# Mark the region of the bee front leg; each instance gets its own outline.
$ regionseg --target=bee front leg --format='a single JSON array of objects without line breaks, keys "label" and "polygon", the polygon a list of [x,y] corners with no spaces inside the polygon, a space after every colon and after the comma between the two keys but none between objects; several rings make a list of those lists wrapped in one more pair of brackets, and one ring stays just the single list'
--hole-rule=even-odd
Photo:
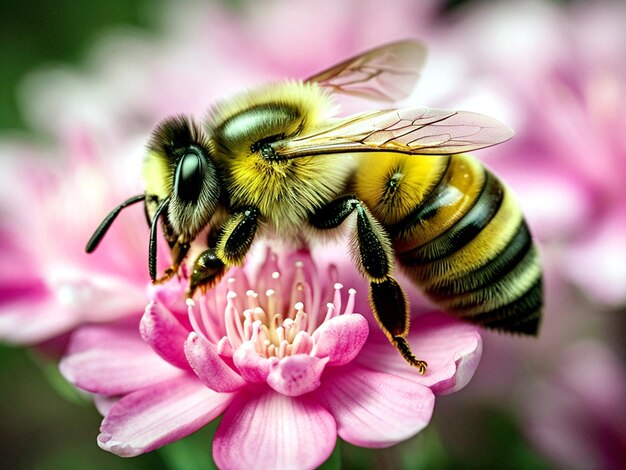
[{"label": "bee front leg", "polygon": [[189,288],[187,292],[187,297],[191,298],[199,287],[203,292],[215,286],[225,274],[227,270],[227,266],[217,255],[215,248],[209,248],[200,254],[194,263],[190,279]]},{"label": "bee front leg", "polygon": [[230,267],[242,265],[255,237],[260,213],[258,209],[253,207],[247,207],[235,213],[220,227],[216,247],[205,250],[195,261],[190,280],[190,285],[186,296],[191,297],[198,288],[206,290],[216,285]]},{"label": "bee front leg", "polygon": [[382,330],[408,363],[417,368],[420,374],[425,374],[427,363],[416,358],[406,340],[410,326],[410,313],[406,296],[397,282],[390,274],[393,270],[393,253],[389,238],[384,229],[372,216],[366,206],[353,195],[340,197],[324,206],[317,212],[310,216],[309,223],[319,229],[332,229],[337,227],[352,214],[356,213],[357,221],[353,235],[355,243],[350,244],[358,250],[354,258],[361,273],[370,281],[369,300],[375,317]]},{"label": "bee front leg", "polygon": [[166,269],[163,275],[154,281],[155,284],[163,283],[171,279],[174,275],[178,274],[180,267],[188,252],[190,248],[190,244],[186,242],[184,243],[177,241],[171,246],[172,260],[172,265]]}]

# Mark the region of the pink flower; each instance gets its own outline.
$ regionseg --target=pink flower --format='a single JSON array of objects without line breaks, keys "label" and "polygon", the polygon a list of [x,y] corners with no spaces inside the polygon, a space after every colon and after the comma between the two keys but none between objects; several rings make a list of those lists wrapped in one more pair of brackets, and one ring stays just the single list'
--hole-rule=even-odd
[{"label": "pink flower", "polygon": [[[90,133],[77,131],[61,141],[59,152],[66,158],[62,161],[47,160],[28,147],[16,145],[12,150],[14,155],[22,155],[23,159],[6,163],[10,177],[2,190],[7,192],[3,201],[12,201],[6,208],[0,230],[0,243],[2,288],[0,292],[0,338],[14,343],[37,344],[59,337],[83,323],[116,321],[132,315],[138,318],[145,301],[147,255],[145,245],[140,234],[149,232],[141,210],[125,213],[122,224],[113,228],[104,250],[91,257],[84,253],[83,246],[111,203],[138,186],[136,181],[131,182],[122,168],[125,164],[120,159],[106,160]],[[123,289],[124,295],[117,295]]]},{"label": "pink flower", "polygon": [[215,288],[184,305],[184,281],[173,281],[152,291],[151,300],[141,321],[141,337],[135,329],[116,326],[89,326],[76,331],[60,368],[67,379],[79,387],[96,395],[105,416],[98,441],[101,447],[124,457],[145,453],[186,436],[223,414],[213,444],[213,457],[220,468],[314,468],[326,460],[334,448],[337,435],[356,446],[387,447],[415,435],[429,423],[433,410],[435,394],[451,393],[463,387],[473,375],[481,355],[481,339],[474,327],[435,313],[418,316],[408,342],[430,366],[424,377],[408,366],[377,328],[371,328],[365,316],[371,315],[367,301],[352,288],[347,294],[338,279],[367,289],[339,250],[332,253],[338,267],[331,265],[323,275],[318,274],[311,258],[303,252],[268,257],[251,284],[249,274],[238,269]]}]

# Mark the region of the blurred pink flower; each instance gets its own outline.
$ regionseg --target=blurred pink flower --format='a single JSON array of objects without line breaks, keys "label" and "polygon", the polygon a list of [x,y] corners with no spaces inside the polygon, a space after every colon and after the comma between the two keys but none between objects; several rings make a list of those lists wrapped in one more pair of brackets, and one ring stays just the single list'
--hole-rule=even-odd
[{"label": "blurred pink flower", "polygon": [[[107,160],[88,133],[77,130],[60,144],[59,152],[66,157],[61,161],[39,154],[33,149],[23,146],[15,146],[12,151],[16,161],[6,162],[11,175],[3,189],[3,201],[11,202],[4,209],[0,230],[0,242],[2,287],[0,291],[0,338],[14,343],[37,344],[62,335],[83,323],[116,321],[131,314],[138,318],[145,300],[147,253],[141,234],[148,234],[145,218],[140,210],[123,215],[124,222],[113,229],[102,250],[91,257],[85,254],[83,248],[86,239],[109,209],[109,205],[128,191],[137,191],[137,182],[130,183],[122,167],[130,167],[120,159]],[[124,296],[117,295],[123,288]]]},{"label": "blurred pink flower", "polygon": [[605,345],[596,341],[586,341],[572,346],[561,354],[558,361],[565,366],[557,370],[550,379],[536,382],[527,392],[534,396],[542,396],[541,400],[534,401],[526,406],[527,430],[536,447],[564,468],[577,469],[600,468],[624,468],[626,464],[626,431],[623,426],[626,421],[626,376],[623,365],[618,356]]},{"label": "blurred pink flower", "polygon": [[387,447],[406,439],[423,429],[431,419],[435,394],[451,393],[463,387],[474,373],[481,355],[481,340],[475,327],[435,313],[419,316],[408,342],[430,366],[423,377],[409,367],[376,327],[371,331],[365,316],[371,315],[367,302],[351,288],[346,299],[338,277],[350,285],[367,286],[350,266],[351,276],[341,277],[349,260],[337,250],[332,257],[339,263],[320,275],[306,251],[282,256],[282,267],[275,256],[268,256],[251,285],[243,270],[231,270],[231,277],[185,307],[184,282],[175,280],[152,291],[152,300],[141,321],[141,338],[136,330],[112,326],[81,327],[75,334],[60,368],[67,379],[82,389],[111,399],[99,399],[105,417],[98,440],[101,447],[124,457],[147,452],[188,435],[224,413],[213,443],[213,457],[220,468],[313,468],[325,461],[333,450],[337,435],[353,444],[366,447]]}]

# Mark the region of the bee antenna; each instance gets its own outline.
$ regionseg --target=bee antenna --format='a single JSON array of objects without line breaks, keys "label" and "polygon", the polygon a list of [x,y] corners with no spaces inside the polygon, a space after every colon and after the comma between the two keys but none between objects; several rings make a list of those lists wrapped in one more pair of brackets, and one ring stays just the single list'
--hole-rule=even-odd
[{"label": "bee antenna", "polygon": [[85,249],[86,253],[91,253],[96,249],[116,218],[123,209],[131,205],[144,200],[146,197],[144,193],[130,198],[114,208],[103,220],[93,234],[87,243]]},{"label": "bee antenna", "polygon": [[169,196],[159,205],[152,219],[150,231],[149,252],[149,273],[152,281],[156,281],[157,261],[157,234],[158,220],[163,212],[163,211],[167,209],[169,202]]}]

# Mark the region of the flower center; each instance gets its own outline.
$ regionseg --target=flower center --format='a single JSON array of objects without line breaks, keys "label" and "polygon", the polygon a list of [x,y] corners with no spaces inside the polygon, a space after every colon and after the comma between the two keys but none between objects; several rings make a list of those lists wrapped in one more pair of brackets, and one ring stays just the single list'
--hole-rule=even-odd
[{"label": "flower center", "polygon": [[[283,276],[278,268],[275,254],[270,254],[257,277],[256,288],[249,288],[248,278],[241,272],[228,279],[225,306],[216,310],[223,312],[223,318],[215,318],[210,312],[217,299],[211,297],[211,291],[197,300],[188,302],[189,319],[194,330],[217,345],[219,354],[232,357],[234,351],[245,342],[251,342],[258,354],[266,358],[281,358],[296,354],[310,354],[315,347],[314,332],[321,324],[338,315],[353,313],[356,290],[350,289],[345,307],[342,312],[342,284],[333,281],[333,301],[321,308],[322,291],[318,275],[311,262],[296,261],[287,276]],[[329,270],[330,280],[336,279],[336,269],[332,265]]]}]

